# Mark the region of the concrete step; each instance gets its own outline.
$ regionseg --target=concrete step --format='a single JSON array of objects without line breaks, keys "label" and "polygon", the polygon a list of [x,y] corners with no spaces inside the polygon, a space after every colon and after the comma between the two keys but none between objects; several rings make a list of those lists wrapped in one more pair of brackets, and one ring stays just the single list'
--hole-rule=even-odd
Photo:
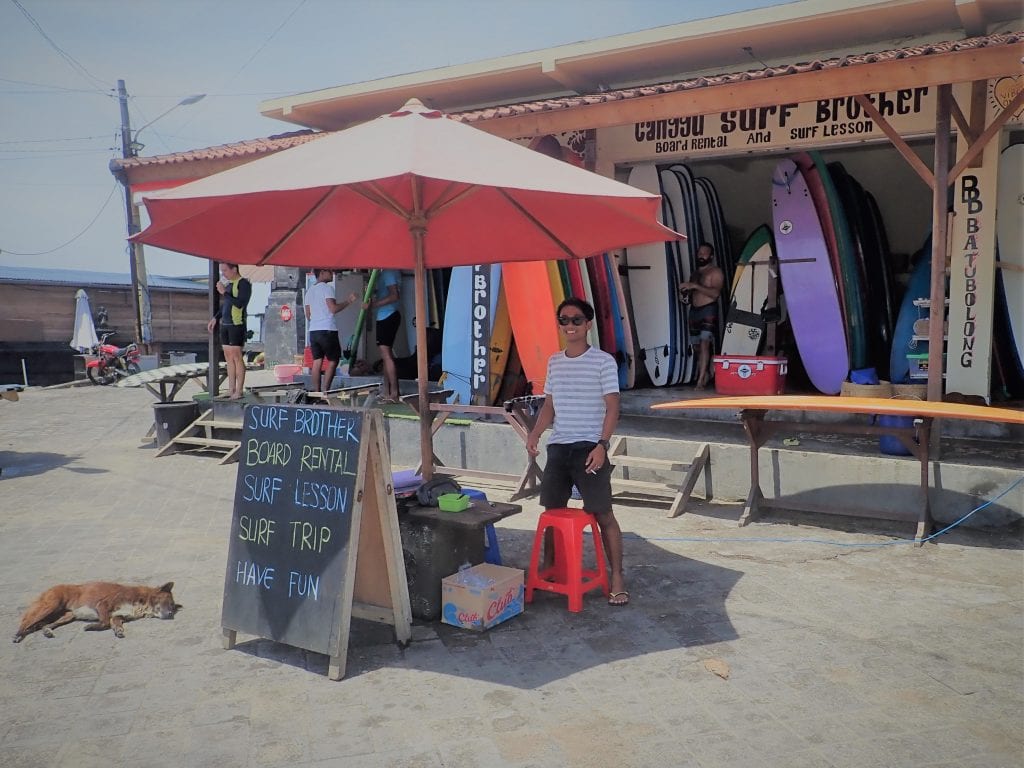
[{"label": "concrete step", "polygon": [[187,445],[191,445],[208,448],[230,450],[239,447],[239,441],[235,440],[229,440],[201,437],[175,437],[172,442],[176,444]]}]

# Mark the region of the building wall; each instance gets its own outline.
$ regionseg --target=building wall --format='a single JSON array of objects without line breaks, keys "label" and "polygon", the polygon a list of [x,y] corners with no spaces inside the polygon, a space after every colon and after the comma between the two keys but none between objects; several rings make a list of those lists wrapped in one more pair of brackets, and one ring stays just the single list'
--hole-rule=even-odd
[{"label": "building wall", "polygon": [[[0,284],[0,342],[69,342],[74,331],[75,289],[67,286],[19,284]],[[209,318],[206,293],[151,290],[153,339],[155,344],[164,345],[180,342],[202,343],[207,337],[206,325]],[[106,308],[109,319],[108,326],[118,332],[111,340],[122,345],[134,338],[133,308],[128,288],[111,288],[93,287],[86,290],[94,316],[102,305]]]}]

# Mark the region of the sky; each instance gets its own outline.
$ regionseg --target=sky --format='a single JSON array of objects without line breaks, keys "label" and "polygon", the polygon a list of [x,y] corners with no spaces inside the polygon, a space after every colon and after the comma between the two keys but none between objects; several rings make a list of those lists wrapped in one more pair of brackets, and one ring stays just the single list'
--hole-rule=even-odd
[{"label": "sky", "polygon": [[[260,116],[259,102],[271,98],[500,56],[779,4],[776,0],[370,0],[0,0],[0,265],[128,272],[124,194],[108,169],[109,159],[120,156],[120,113],[115,91],[118,78],[126,81],[132,130],[158,119],[139,133],[143,156],[176,152],[271,135],[301,127]],[[150,274],[177,275],[206,274],[205,261],[147,247],[146,260]],[[188,95],[207,94],[203,100],[159,116]]]}]

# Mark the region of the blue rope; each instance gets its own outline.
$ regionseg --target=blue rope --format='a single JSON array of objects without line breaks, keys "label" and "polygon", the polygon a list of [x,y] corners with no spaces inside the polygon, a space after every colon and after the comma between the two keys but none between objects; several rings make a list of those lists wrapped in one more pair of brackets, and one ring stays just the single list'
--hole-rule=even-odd
[{"label": "blue rope", "polygon": [[[634,539],[652,542],[705,542],[710,543],[733,542],[781,543],[820,544],[849,548],[858,548],[881,547],[904,544],[914,544],[917,540],[898,539],[886,542],[866,543],[852,543],[818,539],[803,539],[756,537],[747,538],[725,537],[645,537],[635,534],[624,534],[624,538]],[[961,524],[972,516],[1005,496],[1024,481],[1024,474],[999,494],[980,505],[946,527],[921,539],[922,543],[935,539]]]}]

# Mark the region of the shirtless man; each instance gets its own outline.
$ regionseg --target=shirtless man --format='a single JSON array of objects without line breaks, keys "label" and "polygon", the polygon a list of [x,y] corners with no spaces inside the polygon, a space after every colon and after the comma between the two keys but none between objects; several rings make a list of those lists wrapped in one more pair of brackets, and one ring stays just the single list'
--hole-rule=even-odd
[{"label": "shirtless man", "polygon": [[691,344],[699,345],[697,390],[706,387],[711,377],[710,367],[713,343],[718,329],[718,300],[724,284],[724,273],[715,263],[715,254],[713,246],[705,242],[698,247],[697,262],[698,269],[693,280],[680,283],[679,292],[690,299],[689,326]]}]

